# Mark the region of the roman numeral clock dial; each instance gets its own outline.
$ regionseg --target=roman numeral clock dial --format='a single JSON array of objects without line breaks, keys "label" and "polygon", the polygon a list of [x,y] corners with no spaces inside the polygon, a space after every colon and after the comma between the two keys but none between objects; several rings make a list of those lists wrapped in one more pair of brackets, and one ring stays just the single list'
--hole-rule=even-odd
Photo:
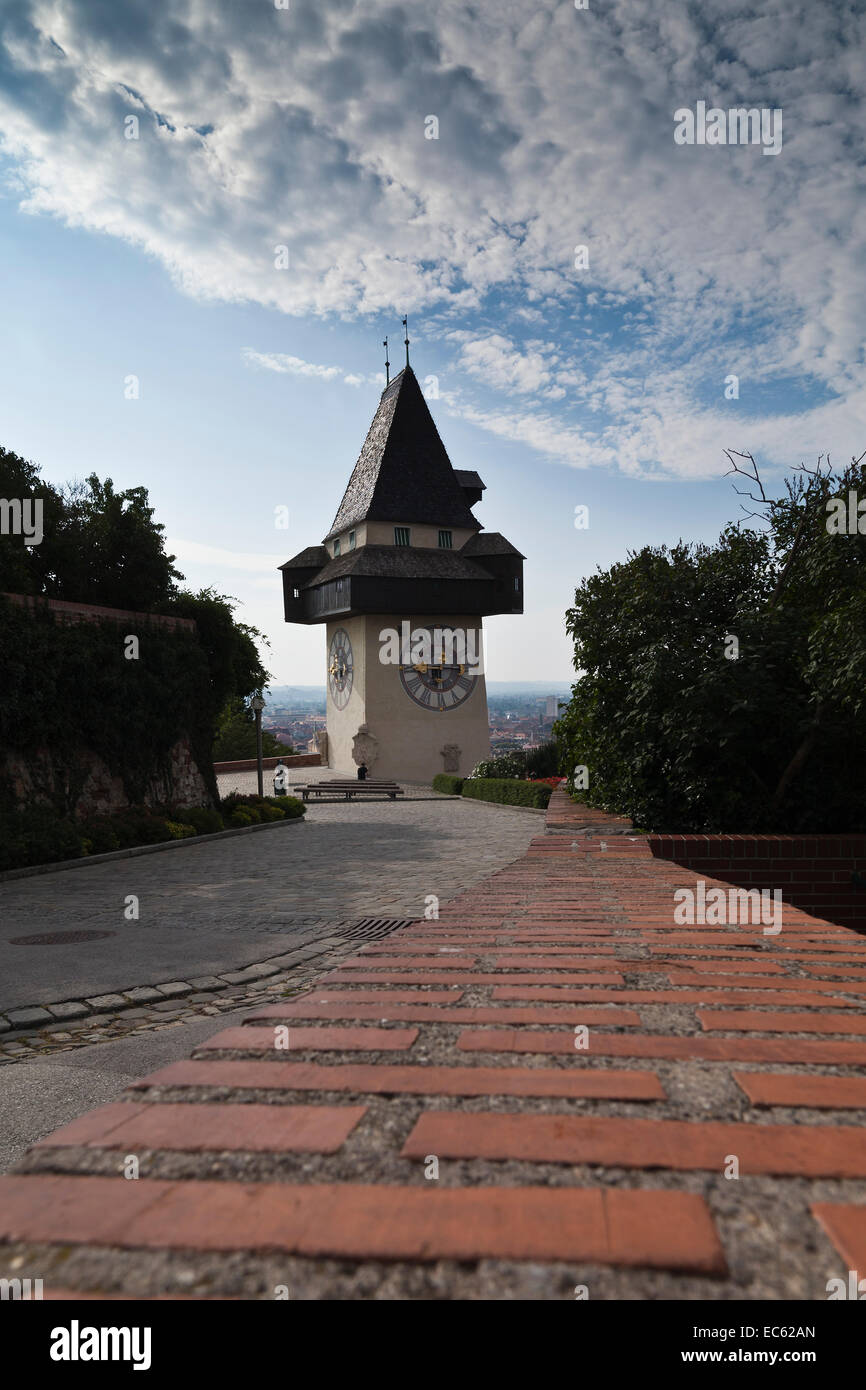
[{"label": "roman numeral clock dial", "polygon": [[353,655],[351,643],[348,634],[341,628],[334,633],[329,647],[328,660],[328,681],[329,689],[334,705],[339,709],[344,709],[351,695],[353,680]]},{"label": "roman numeral clock dial", "polygon": [[448,664],[446,654],[442,652],[438,663],[421,661],[400,665],[400,678],[404,689],[411,699],[422,708],[435,712],[446,712],[462,705],[474,691],[478,677],[470,673],[464,664]]}]

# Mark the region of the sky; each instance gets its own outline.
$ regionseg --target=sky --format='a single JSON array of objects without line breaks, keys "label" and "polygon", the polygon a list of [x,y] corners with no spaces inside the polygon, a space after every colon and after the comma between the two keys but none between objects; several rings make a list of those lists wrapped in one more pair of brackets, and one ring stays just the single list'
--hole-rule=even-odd
[{"label": "sky", "polygon": [[[866,6],[831,0],[767,0],[759,9],[728,0],[590,0],[579,10],[573,0],[441,0],[427,6],[358,0],[7,0],[0,12],[0,444],[34,460],[56,484],[96,471],[122,487],[144,484],[189,588],[212,586],[239,599],[238,616],[267,635],[266,663],[276,683],[321,684],[325,630],[284,624],[277,566],[328,532],[384,385],[384,335],[390,335],[392,372],[404,362],[402,316],[408,313],[411,360],[455,468],[477,468],[488,488],[475,512],[485,528],[502,532],[525,554],[526,613],[487,619],[487,671],[492,680],[570,680],[574,669],[563,617],[582,578],[643,545],[714,539],[740,512],[723,450],[751,450],[774,489],[789,468],[828,453],[841,465],[866,448],[864,144],[863,65]],[[773,119],[777,144],[724,142],[678,143],[679,111],[701,112],[754,107]]]}]

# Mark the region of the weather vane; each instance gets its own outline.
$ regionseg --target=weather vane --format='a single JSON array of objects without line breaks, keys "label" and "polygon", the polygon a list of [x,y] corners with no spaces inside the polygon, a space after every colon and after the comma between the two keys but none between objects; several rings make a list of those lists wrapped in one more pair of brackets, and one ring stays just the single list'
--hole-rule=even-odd
[{"label": "weather vane", "polygon": [[409,348],[408,325],[407,316],[403,316],[402,323],[407,335],[404,340],[406,351],[406,366],[409,367]]},{"label": "weather vane", "polygon": [[389,373],[390,363],[388,359],[388,336],[383,341],[383,345],[386,350],[385,364],[386,372],[386,388],[389,383]]}]

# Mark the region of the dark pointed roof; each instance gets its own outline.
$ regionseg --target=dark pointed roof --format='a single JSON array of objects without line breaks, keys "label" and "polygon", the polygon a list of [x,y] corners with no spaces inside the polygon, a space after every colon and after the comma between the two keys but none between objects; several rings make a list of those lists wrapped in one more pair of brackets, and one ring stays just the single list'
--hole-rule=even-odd
[{"label": "dark pointed roof", "polygon": [[363,521],[398,522],[481,529],[468,504],[460,479],[452,466],[413,370],[407,366],[385,389],[336,516],[326,541]]}]

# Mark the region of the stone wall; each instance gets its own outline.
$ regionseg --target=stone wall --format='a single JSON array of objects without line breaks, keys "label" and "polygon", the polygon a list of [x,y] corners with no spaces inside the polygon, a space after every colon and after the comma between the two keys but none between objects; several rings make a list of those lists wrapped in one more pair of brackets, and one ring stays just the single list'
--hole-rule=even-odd
[{"label": "stone wall", "polygon": [[[130,804],[121,776],[112,773],[104,759],[96,751],[86,748],[63,749],[62,756],[44,747],[0,753],[0,777],[9,778],[16,801],[23,804],[52,803],[79,817],[122,810]],[[194,620],[177,616],[145,613],[90,604],[5,593],[4,599],[33,613],[47,609],[57,624],[116,623],[135,631],[142,626],[154,626],[173,631],[197,632]],[[170,749],[162,768],[155,769],[142,798],[146,805],[172,804],[179,807],[210,806],[213,798],[194,758],[189,737],[183,734]]]},{"label": "stone wall", "polygon": [[142,625],[152,625],[174,631],[181,630],[196,632],[195,620],[177,616],[146,613],[97,605],[3,592],[1,597],[18,606],[33,612],[48,610],[56,621],[64,624],[113,622],[129,624],[133,630]]},{"label": "stone wall", "polygon": [[[304,754],[263,757],[262,762],[263,769],[274,769],[281,761],[285,767],[317,767],[322,765],[320,755],[316,754]],[[219,762],[214,764],[214,771],[216,775],[230,773],[256,770],[258,765],[256,758]]]},{"label": "stone wall", "polygon": [[[103,759],[91,750],[82,749],[65,752],[62,765],[46,747],[24,752],[12,752],[0,756],[0,774],[10,778],[16,800],[21,804],[58,803],[64,805],[78,817],[95,814],[106,814],[123,809],[130,804],[121,777],[113,774]],[[170,750],[165,771],[153,775],[142,798],[147,805],[171,804],[181,807],[211,805],[211,797],[204,779],[194,759],[189,739],[182,736]]]}]

